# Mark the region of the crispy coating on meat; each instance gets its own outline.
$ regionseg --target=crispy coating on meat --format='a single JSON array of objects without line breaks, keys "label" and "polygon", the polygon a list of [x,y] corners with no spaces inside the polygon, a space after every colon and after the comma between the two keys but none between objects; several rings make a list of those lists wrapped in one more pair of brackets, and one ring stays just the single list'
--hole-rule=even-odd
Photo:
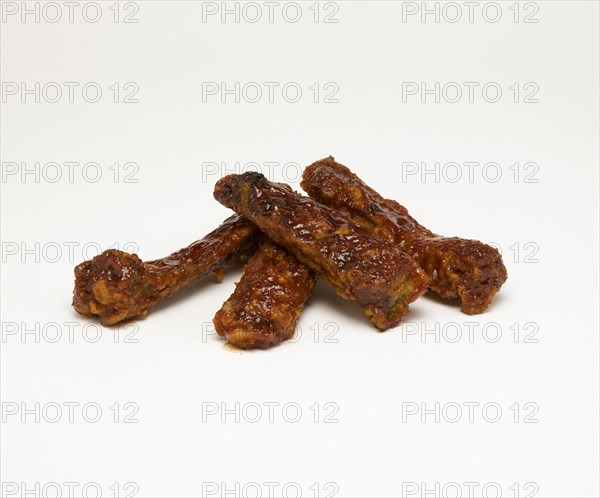
[{"label": "crispy coating on meat", "polygon": [[265,238],[254,255],[245,265],[243,275],[234,292],[214,317],[213,322],[219,335],[225,337],[229,343],[244,349],[260,348],[265,349],[276,345],[292,337],[302,310],[312,291],[316,278],[314,272],[301,263],[284,249]]},{"label": "crispy coating on meat", "polygon": [[218,181],[215,188],[215,198],[224,205],[231,208],[254,223],[275,242],[283,246],[294,256],[331,284],[342,298],[356,301],[362,306],[365,314],[379,329],[384,330],[397,325],[408,309],[408,305],[426,290],[429,279],[415,261],[386,239],[376,236],[369,230],[353,221],[345,214],[320,204],[281,185],[270,182],[260,173],[248,172],[241,175],[230,175]]},{"label": "crispy coating on meat", "polygon": [[483,313],[507,278],[507,272],[500,255],[496,249],[476,240],[439,236],[419,224],[402,205],[392,200],[385,199],[363,182],[346,167],[338,163],[330,156],[309,166],[304,172],[302,187],[314,199],[343,212],[376,234],[396,243],[404,251],[414,257],[431,278],[430,289],[444,298],[460,298],[462,302],[462,311],[468,314]]},{"label": "crispy coating on meat", "polygon": [[75,269],[75,285],[73,299],[73,306],[76,311],[84,315],[97,315],[103,325],[112,325],[130,318],[145,316],[152,307],[175,292],[185,287],[193,281],[213,271],[222,278],[222,272],[224,267],[253,252],[261,236],[259,231],[251,223],[239,216],[235,215],[226,220],[222,225],[202,239],[179,251],[165,258],[144,263],[137,255],[115,250],[108,250],[90,260],[81,263]]}]

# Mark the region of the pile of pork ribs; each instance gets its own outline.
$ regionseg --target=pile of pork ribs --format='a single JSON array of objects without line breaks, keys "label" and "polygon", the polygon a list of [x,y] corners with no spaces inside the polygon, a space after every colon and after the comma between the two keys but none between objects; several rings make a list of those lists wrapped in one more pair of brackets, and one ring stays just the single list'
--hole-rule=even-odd
[{"label": "pile of pork ribs", "polygon": [[497,250],[479,241],[436,235],[421,225],[397,202],[383,198],[343,165],[329,157],[316,162],[305,169],[301,185],[308,197],[293,191],[288,185],[271,182],[258,172],[230,175],[218,180],[213,197],[236,213],[204,238],[162,259],[144,262],[136,255],[112,249],[76,266],[73,306],[82,315],[98,315],[102,324],[109,326],[137,317],[143,317],[158,303],[203,276],[215,271],[219,282],[223,279],[224,270],[239,261],[245,261],[243,274],[234,292],[212,319],[218,334],[237,347],[266,349],[292,337],[302,310],[310,296],[317,277],[329,283],[342,298],[357,302],[373,325],[382,331],[397,326],[408,311],[408,305],[429,289],[443,298],[460,299],[462,311],[468,314],[483,313],[507,278],[507,271]]}]

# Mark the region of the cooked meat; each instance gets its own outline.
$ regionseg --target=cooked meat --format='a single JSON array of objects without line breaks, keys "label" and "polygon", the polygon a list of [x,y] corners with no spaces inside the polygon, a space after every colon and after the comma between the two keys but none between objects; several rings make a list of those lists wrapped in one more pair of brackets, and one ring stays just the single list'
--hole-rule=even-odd
[{"label": "cooked meat", "polygon": [[115,250],[108,250],[88,261],[82,263],[75,268],[75,284],[73,300],[73,307],[82,315],[97,315],[103,325],[112,325],[129,318],[145,316],[152,307],[175,292],[185,287],[195,280],[215,270],[221,279],[223,268],[254,251],[261,235],[254,225],[239,216],[235,215],[226,220],[222,225],[202,239],[179,251],[165,258],[144,263],[137,255]]},{"label": "cooked meat", "polygon": [[260,348],[266,349],[292,337],[302,310],[312,291],[316,278],[314,272],[301,263],[284,249],[265,238],[254,255],[245,265],[243,275],[234,292],[213,319],[216,330],[220,336],[224,336],[229,343],[244,349]]},{"label": "cooked meat", "polygon": [[375,234],[385,238],[413,257],[431,278],[429,288],[444,298],[460,298],[462,302],[462,311],[468,314],[483,313],[507,278],[507,271],[497,250],[479,241],[437,235],[421,225],[409,215],[407,209],[395,201],[385,199],[361,180],[346,167],[336,162],[332,156],[310,165],[304,172],[302,187],[313,199],[343,212]]},{"label": "cooked meat", "polygon": [[215,199],[250,220],[275,242],[283,246],[295,257],[332,285],[341,297],[359,302],[368,318],[380,329],[384,330],[397,325],[408,310],[408,305],[426,290],[429,278],[411,257],[401,251],[397,245],[382,237],[376,236],[368,229],[350,219],[347,215],[293,192],[289,187],[270,182],[260,173],[248,172],[241,175],[230,175],[218,181],[215,188]]}]

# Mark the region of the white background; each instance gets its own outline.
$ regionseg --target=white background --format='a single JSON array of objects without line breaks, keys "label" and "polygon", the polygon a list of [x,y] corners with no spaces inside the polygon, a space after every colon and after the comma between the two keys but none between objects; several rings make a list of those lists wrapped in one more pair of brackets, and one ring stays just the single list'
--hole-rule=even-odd
[{"label": "white background", "polygon": [[[62,18],[54,24],[55,11],[41,11],[41,19],[10,14],[1,24],[2,131],[2,404],[2,478],[5,493],[41,489],[49,482],[97,483],[107,497],[130,481],[140,497],[254,494],[248,483],[260,483],[263,496],[269,496],[269,481],[279,496],[287,483],[297,483],[304,495],[364,497],[455,495],[448,483],[458,482],[465,497],[471,481],[478,497],[486,483],[497,483],[504,496],[590,496],[598,495],[598,2],[541,1],[527,6],[501,2],[501,19],[489,23],[478,7],[469,23],[467,6],[459,2],[463,17],[452,24],[456,11],[442,10],[439,18],[401,15],[422,4],[357,1],[318,6],[319,22],[314,22],[315,7],[302,2],[299,22],[288,22],[278,7],[269,23],[267,5],[259,22],[247,22],[255,14],[203,17],[203,2],[145,1],[119,8],[120,22],[115,23],[112,2],[101,2],[102,19],[91,24],[76,10],[72,24],[61,1]],[[233,289],[242,269],[231,271],[220,286],[208,279],[124,329],[105,329],[71,310],[73,267],[101,249],[135,243],[143,260],[165,256],[214,229],[230,213],[211,198],[217,178],[250,163],[277,163],[269,177],[294,184],[299,172],[287,163],[304,166],[331,153],[384,195],[402,202],[419,221],[436,232],[495,242],[502,250],[510,277],[486,314],[469,318],[454,305],[426,296],[414,303],[402,327],[378,334],[355,304],[342,301],[321,281],[302,317],[298,339],[268,351],[234,352],[209,331],[212,317]],[[279,83],[271,103],[266,92],[258,103],[203,94],[203,82]],[[65,93],[58,103],[6,91],[16,84],[78,83],[72,104]],[[459,84],[465,92],[457,103],[402,94],[405,82]],[[103,176],[95,184],[77,168],[71,182],[65,162],[97,163]],[[464,162],[497,163],[503,177],[496,181],[477,167],[471,182]],[[13,407],[34,409],[37,401],[42,412],[63,404],[62,419],[49,423],[54,413],[7,415]],[[86,422],[80,409],[85,403],[97,403],[104,410],[98,423]],[[80,88],[92,81],[104,90],[97,104],[84,101]],[[285,102],[280,89],[292,81],[304,90],[298,103]],[[406,412],[422,403],[430,410],[440,403],[440,420]],[[498,102],[487,102],[480,89],[490,81],[502,88]],[[286,402],[303,410],[298,423],[287,422],[281,409]],[[500,420],[492,424],[481,412],[486,402],[503,409]],[[123,103],[123,84],[136,83],[138,103]],[[241,415],[208,416],[207,409],[223,404]],[[323,103],[326,83],[337,84],[336,103]],[[122,423],[128,401],[137,410],[135,423]],[[123,164],[134,161],[140,169],[125,183]],[[534,83],[536,102],[524,103],[526,83]],[[523,165],[531,161],[539,167],[525,183]],[[53,184],[56,172],[43,165],[57,161],[64,175]],[[463,407],[462,419],[450,424],[454,403]],[[80,403],[70,424],[65,402]],[[263,407],[262,419],[250,424],[256,402]],[[265,403],[280,403],[270,424]],[[464,403],[478,403],[472,424]],[[470,103],[464,82],[478,83]],[[117,104],[109,87],[117,81],[121,89]],[[136,23],[121,22],[137,6]],[[316,104],[310,86],[317,82],[321,91]],[[122,408],[118,422],[114,423],[114,402]],[[521,91],[517,99],[509,87],[517,82]],[[23,164],[37,172],[22,176]],[[123,342],[130,331],[136,343]],[[515,323],[522,333],[515,343]]]}]

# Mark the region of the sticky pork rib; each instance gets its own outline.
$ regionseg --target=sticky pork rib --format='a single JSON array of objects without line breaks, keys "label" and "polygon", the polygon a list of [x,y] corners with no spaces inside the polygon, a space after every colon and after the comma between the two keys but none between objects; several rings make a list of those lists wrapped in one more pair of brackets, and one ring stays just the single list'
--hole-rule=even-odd
[{"label": "sticky pork rib", "polygon": [[370,230],[352,220],[345,214],[292,191],[289,187],[270,182],[260,173],[248,172],[243,174],[226,176],[217,182],[214,195],[217,200],[251,221],[276,243],[284,247],[295,257],[332,285],[341,297],[358,302],[362,307],[365,314],[380,331],[397,325],[408,310],[408,305],[427,289],[429,278],[413,259],[388,240],[373,234]]},{"label": "sticky pork rib", "polygon": [[256,348],[265,349],[276,345],[292,337],[302,310],[312,291],[316,278],[314,272],[301,263],[284,249],[266,238],[261,243],[257,251],[245,265],[242,277],[234,292],[213,319],[216,330],[220,336],[224,336],[229,343],[244,349]]},{"label": "sticky pork rib", "polygon": [[395,201],[385,199],[343,165],[337,162],[331,156],[314,163],[304,170],[302,188],[315,200],[343,212],[375,234],[385,238],[413,257],[431,278],[429,288],[444,298],[460,298],[463,312],[470,314],[483,313],[508,277],[500,253],[494,248],[479,241],[437,235],[421,225],[409,215],[407,209]]},{"label": "sticky pork rib", "polygon": [[75,269],[75,286],[73,294],[73,308],[82,315],[97,315],[103,325],[114,325],[126,319],[145,316],[156,304],[198,279],[213,271],[217,272],[217,277],[221,280],[224,268],[255,251],[259,240],[262,236],[255,226],[240,216],[234,215],[226,220],[223,224],[203,238],[165,258],[144,262],[136,255],[116,250],[108,250],[93,258],[78,265]]}]

